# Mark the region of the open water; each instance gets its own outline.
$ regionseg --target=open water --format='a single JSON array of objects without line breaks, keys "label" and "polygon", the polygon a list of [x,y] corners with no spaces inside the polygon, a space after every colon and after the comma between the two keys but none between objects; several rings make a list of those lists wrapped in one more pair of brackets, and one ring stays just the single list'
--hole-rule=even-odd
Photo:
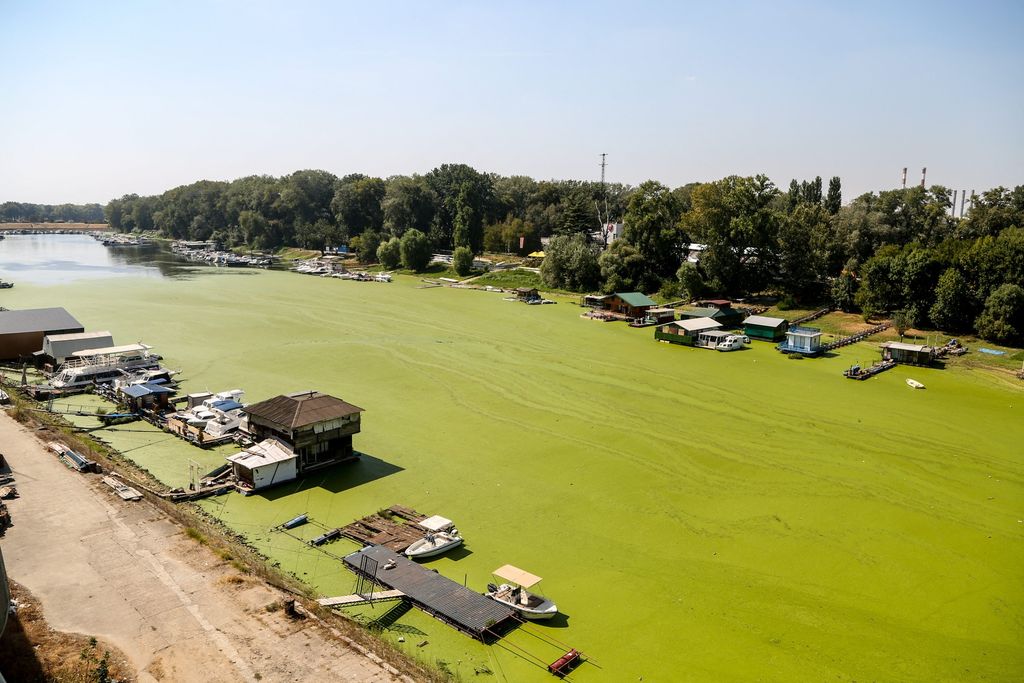
[{"label": "open water", "polygon": [[72,283],[81,280],[117,277],[185,278],[204,269],[193,265],[169,251],[162,245],[139,247],[106,247],[89,235],[36,234],[32,235],[6,235],[0,242],[0,280],[43,285]]}]

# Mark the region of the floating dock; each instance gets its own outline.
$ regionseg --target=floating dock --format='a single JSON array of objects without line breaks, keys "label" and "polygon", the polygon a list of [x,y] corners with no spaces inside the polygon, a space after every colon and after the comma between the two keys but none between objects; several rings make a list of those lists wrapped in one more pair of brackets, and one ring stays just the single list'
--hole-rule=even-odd
[{"label": "floating dock", "polygon": [[393,505],[383,512],[368,516],[342,527],[339,532],[345,537],[366,545],[382,545],[396,552],[402,552],[413,543],[424,538],[428,531],[416,525],[428,517],[410,508],[397,505]]},{"label": "floating dock", "polygon": [[512,609],[480,594],[410,560],[383,546],[371,546],[346,556],[344,561],[354,572],[388,589],[401,591],[412,604],[431,615],[486,643],[495,642],[520,623]]}]

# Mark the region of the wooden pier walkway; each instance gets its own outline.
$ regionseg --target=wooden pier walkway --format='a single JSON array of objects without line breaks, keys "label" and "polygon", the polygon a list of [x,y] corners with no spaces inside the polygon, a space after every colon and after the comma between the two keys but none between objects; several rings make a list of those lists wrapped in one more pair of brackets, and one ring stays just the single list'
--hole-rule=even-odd
[{"label": "wooden pier walkway", "polygon": [[321,598],[316,601],[322,606],[329,607],[350,606],[382,600],[405,598],[405,594],[399,590],[385,590],[387,591],[374,592],[364,595],[357,594],[334,597]]},{"label": "wooden pier walkway", "polygon": [[862,341],[864,339],[875,334],[877,334],[891,327],[891,323],[886,322],[862,331],[850,336],[839,339],[822,346],[822,351],[824,352]]}]

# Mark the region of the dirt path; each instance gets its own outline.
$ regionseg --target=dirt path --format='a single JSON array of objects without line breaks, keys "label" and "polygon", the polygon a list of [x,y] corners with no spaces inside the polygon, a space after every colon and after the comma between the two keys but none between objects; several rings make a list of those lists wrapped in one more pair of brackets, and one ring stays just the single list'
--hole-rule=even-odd
[{"label": "dirt path", "polygon": [[103,637],[122,650],[139,672],[138,681],[210,682],[261,681],[354,681],[381,682],[398,680],[363,655],[332,638],[310,620],[293,622],[280,610],[266,607],[284,599],[280,592],[240,574],[207,549],[185,537],[181,528],[149,504],[121,502],[95,477],[71,472],[50,455],[26,428],[0,412],[0,446],[16,477],[20,498],[8,502],[14,524],[1,539],[9,576],[29,589],[42,602],[48,623],[55,629]]}]

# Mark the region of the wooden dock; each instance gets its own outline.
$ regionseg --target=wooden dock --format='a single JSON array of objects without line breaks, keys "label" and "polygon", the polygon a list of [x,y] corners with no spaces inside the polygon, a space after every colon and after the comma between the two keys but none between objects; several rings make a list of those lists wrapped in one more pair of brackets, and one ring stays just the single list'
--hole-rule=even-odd
[{"label": "wooden dock", "polygon": [[321,606],[328,607],[350,606],[382,600],[403,598],[405,595],[401,590],[385,590],[387,591],[374,592],[364,595],[356,594],[343,596],[323,598],[316,600]]},{"label": "wooden dock", "polygon": [[404,551],[411,544],[425,537],[428,532],[423,528],[416,526],[417,522],[424,520],[427,516],[409,508],[397,505],[393,505],[384,511],[362,518],[341,528],[341,535],[350,539],[369,546],[382,545],[397,553]]}]

